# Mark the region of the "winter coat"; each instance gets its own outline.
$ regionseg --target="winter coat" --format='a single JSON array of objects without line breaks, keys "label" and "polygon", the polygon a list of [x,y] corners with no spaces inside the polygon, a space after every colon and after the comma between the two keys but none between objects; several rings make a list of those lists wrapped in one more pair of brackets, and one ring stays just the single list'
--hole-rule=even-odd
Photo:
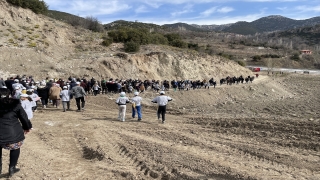
[{"label": "winter coat", "polygon": [[49,97],[49,88],[46,86],[40,86],[37,88],[38,94],[38,96],[42,98],[43,99],[48,99]]},{"label": "winter coat", "polygon": [[86,94],[83,88],[84,87],[78,86],[74,87],[73,87],[71,91],[75,98],[78,98],[86,96]]},{"label": "winter coat", "polygon": [[32,125],[30,121],[29,121],[26,113],[22,107],[20,103],[20,100],[14,99],[3,98],[1,99],[0,100],[0,146],[3,145],[11,144],[19,142],[25,139],[24,132],[23,130],[28,130],[32,128]]},{"label": "winter coat", "polygon": [[50,88],[49,93],[49,99],[54,100],[59,100],[60,98],[60,93],[62,90],[60,87],[54,86]]},{"label": "winter coat", "polygon": [[65,102],[70,101],[70,97],[71,93],[69,90],[63,90],[62,92],[61,90],[60,96],[62,101],[67,101]]},{"label": "winter coat", "polygon": [[32,102],[34,101],[30,101],[27,99],[22,101],[21,100],[21,105],[22,107],[25,111],[29,120],[31,120],[33,117],[33,113],[32,109],[33,105]]}]

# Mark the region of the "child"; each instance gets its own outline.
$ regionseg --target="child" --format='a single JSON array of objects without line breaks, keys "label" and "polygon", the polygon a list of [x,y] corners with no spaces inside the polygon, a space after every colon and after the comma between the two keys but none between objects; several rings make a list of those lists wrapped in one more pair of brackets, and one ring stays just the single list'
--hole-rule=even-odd
[{"label": "child", "polygon": [[94,95],[95,97],[98,93],[100,88],[98,84],[96,83],[95,83],[92,88],[93,90]]},{"label": "child", "polygon": [[33,92],[33,89],[29,89],[28,91],[27,89],[27,95],[29,95],[29,96],[32,100],[31,105],[32,103],[32,111],[35,112],[37,111],[37,101],[41,100],[40,99],[40,97],[36,94]]},{"label": "child", "polygon": [[20,95],[21,105],[25,111],[27,115],[29,120],[31,120],[33,117],[32,105],[32,101],[31,97],[28,97],[30,96],[26,94],[22,94]]},{"label": "child", "polygon": [[[70,110],[70,99],[71,91],[69,91],[67,86],[63,86],[63,91],[61,91],[60,96],[60,97],[62,101],[63,108],[63,112],[67,111],[66,110]],[[66,108],[67,105],[67,109]]]}]

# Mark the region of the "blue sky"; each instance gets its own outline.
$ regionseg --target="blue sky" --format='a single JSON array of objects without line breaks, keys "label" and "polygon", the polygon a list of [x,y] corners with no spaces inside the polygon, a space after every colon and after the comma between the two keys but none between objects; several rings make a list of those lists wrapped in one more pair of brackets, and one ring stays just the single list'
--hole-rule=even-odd
[{"label": "blue sky", "polygon": [[104,24],[112,22],[116,20],[122,20],[133,21],[138,20],[139,22],[152,23],[161,25],[166,24],[170,24],[180,22],[191,24],[208,25],[216,24],[218,25],[232,23],[239,21],[245,21],[250,22],[265,16],[274,15],[280,15],[294,19],[306,19],[318,16],[320,16],[320,0],[44,0],[49,6],[49,10],[56,10],[66,12],[83,17],[87,17],[90,16],[98,18],[99,21]]}]

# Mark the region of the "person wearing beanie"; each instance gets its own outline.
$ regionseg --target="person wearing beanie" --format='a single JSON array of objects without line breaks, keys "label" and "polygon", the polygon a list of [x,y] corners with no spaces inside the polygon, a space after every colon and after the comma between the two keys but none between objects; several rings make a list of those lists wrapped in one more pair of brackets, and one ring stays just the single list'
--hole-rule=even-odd
[{"label": "person wearing beanie", "polygon": [[142,120],[141,105],[142,98],[139,96],[139,92],[134,92],[134,96],[131,100],[132,104],[132,118],[135,118],[136,111],[138,115],[138,121],[141,121]]},{"label": "person wearing beanie", "polygon": [[125,92],[121,92],[120,95],[120,97],[116,100],[116,104],[118,104],[119,108],[119,114],[118,118],[119,120],[124,122],[125,120],[126,108],[126,104],[130,102],[128,98],[128,96],[127,98]]},{"label": "person wearing beanie", "polygon": [[[87,95],[84,89],[80,86],[80,82],[76,82],[76,86],[71,89],[71,92],[74,97],[75,97],[77,106],[77,112],[80,112],[82,108],[83,111],[84,110],[85,104],[85,96],[87,96]],[[80,100],[81,102],[81,107],[80,104]]]},{"label": "person wearing beanie", "polygon": [[63,108],[63,112],[67,111],[65,110],[70,110],[70,98],[71,92],[69,91],[67,86],[63,86],[63,91],[61,91],[60,95],[62,102]]},{"label": "person wearing beanie", "polygon": [[167,96],[165,96],[165,92],[163,91],[161,91],[160,94],[160,96],[158,96],[151,101],[151,102],[159,104],[158,105],[158,110],[157,112],[158,120],[160,120],[160,113],[162,117],[162,122],[164,125],[165,121],[166,106],[168,102],[174,100],[171,97]]}]

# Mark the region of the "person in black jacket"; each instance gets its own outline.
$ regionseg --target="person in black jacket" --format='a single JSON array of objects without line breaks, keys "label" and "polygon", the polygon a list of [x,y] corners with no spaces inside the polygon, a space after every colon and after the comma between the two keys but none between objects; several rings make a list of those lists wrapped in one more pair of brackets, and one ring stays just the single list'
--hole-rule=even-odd
[{"label": "person in black jacket", "polygon": [[44,82],[41,82],[37,89],[38,93],[38,96],[41,97],[41,101],[43,108],[46,108],[48,104],[49,95],[49,91],[50,87],[49,89],[47,85],[46,87]]},{"label": "person in black jacket", "polygon": [[0,175],[2,170],[2,149],[10,150],[9,178],[10,177],[21,169],[16,168],[20,153],[20,148],[22,145],[25,138],[24,135],[28,133],[32,127],[32,123],[28,120],[28,116],[22,107],[19,99],[15,99],[9,98],[10,92],[8,89],[0,89]]}]

